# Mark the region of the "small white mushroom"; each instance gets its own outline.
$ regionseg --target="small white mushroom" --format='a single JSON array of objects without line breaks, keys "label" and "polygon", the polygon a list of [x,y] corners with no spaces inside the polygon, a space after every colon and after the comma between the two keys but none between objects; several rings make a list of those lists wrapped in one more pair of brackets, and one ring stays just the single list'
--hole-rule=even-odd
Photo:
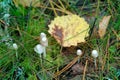
[{"label": "small white mushroom", "polygon": [[18,47],[16,43],[13,43],[13,47],[16,51],[18,48]]},{"label": "small white mushroom", "polygon": [[[79,48],[77,51],[77,55],[80,56],[82,55],[82,52]],[[80,59],[78,59],[78,64],[80,61]]]},{"label": "small white mushroom", "polygon": [[13,47],[16,52],[16,58],[18,58],[18,51],[17,53],[18,47],[16,43],[13,43]]},{"label": "small white mushroom", "polygon": [[97,50],[93,50],[92,53],[93,58],[97,58],[98,57],[98,53]]},{"label": "small white mushroom", "polygon": [[48,41],[46,37],[43,37],[41,41],[41,45],[43,46],[44,53],[43,51],[43,56],[46,57],[46,48],[48,45]]},{"label": "small white mushroom", "polygon": [[82,52],[79,48],[77,51],[77,55],[80,56],[82,55]]},{"label": "small white mushroom", "polygon": [[46,57],[46,48],[48,45],[48,40],[45,33],[41,32],[40,35],[40,42],[43,47],[43,56]]},{"label": "small white mushroom", "polygon": [[97,67],[96,63],[96,59],[99,55],[97,51],[98,50],[93,50],[92,53],[92,57],[94,58],[95,68]]},{"label": "small white mushroom", "polygon": [[44,49],[42,45],[38,44],[34,47],[34,51],[39,54],[40,58],[41,56],[44,51]]}]

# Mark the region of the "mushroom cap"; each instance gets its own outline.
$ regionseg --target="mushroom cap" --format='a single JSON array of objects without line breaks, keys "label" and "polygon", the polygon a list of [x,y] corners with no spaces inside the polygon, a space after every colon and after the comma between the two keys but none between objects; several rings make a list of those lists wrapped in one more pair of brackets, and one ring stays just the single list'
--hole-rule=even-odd
[{"label": "mushroom cap", "polygon": [[43,32],[40,33],[40,38],[43,39],[41,38],[46,37],[46,34]]},{"label": "mushroom cap", "polygon": [[43,37],[40,42],[42,46],[47,47],[48,45],[48,39],[45,37]]},{"label": "mushroom cap", "polygon": [[71,15],[61,16],[57,16],[56,19],[55,17],[53,21],[50,22],[52,23],[48,25],[49,29],[48,31],[57,41],[60,45],[64,47],[77,46],[77,43],[85,42],[85,37],[89,35],[88,33],[89,29],[89,25],[87,23],[84,19],[85,18],[81,18],[78,16],[73,14]]},{"label": "mushroom cap", "polygon": [[40,42],[42,46],[47,47],[48,45],[48,40],[45,33],[43,32],[41,32],[40,35]]},{"label": "mushroom cap", "polygon": [[43,49],[44,51],[44,47],[42,45],[38,44],[34,47],[34,51],[40,55],[44,52]]},{"label": "mushroom cap", "polygon": [[16,51],[18,48],[18,47],[16,43],[13,43],[13,47]]},{"label": "mushroom cap", "polygon": [[77,55],[80,56],[82,55],[82,52],[79,48],[77,51]]},{"label": "mushroom cap", "polygon": [[92,56],[93,58],[97,58],[98,57],[98,53],[97,50],[93,50],[92,52]]}]

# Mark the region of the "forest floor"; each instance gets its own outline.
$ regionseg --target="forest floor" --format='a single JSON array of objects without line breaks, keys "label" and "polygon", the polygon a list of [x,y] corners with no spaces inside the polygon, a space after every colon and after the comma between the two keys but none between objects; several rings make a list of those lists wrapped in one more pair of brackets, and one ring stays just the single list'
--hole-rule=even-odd
[{"label": "forest floor", "polygon": [[[0,80],[119,80],[120,78],[120,4],[119,0],[62,0],[34,0],[33,2],[22,0],[0,0]],[[74,37],[67,39],[68,37],[74,35]],[[83,31],[81,30],[87,28],[87,30]],[[74,34],[76,33],[81,33],[78,35]],[[83,33],[79,32],[80,29]],[[41,33],[43,34],[41,38]]]}]

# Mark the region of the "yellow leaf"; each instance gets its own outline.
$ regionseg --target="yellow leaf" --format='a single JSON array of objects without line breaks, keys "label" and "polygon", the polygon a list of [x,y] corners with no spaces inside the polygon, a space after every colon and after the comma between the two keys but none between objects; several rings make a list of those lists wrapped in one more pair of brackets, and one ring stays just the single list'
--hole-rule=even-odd
[{"label": "yellow leaf", "polygon": [[71,14],[73,15],[59,16],[57,16],[53,21],[52,20],[50,25],[48,25],[49,29],[48,31],[57,41],[61,46],[65,47],[69,47],[73,45],[73,46],[77,46],[77,43],[80,43],[85,41],[85,37],[89,35],[88,33],[89,29],[89,25],[87,23],[84,19],[85,18],[80,18],[79,16],[75,15]]},{"label": "yellow leaf", "polygon": [[100,21],[99,26],[98,32],[101,39],[102,38],[103,38],[106,32],[106,30],[108,26],[109,21],[111,17],[112,16],[104,16],[102,20]]}]

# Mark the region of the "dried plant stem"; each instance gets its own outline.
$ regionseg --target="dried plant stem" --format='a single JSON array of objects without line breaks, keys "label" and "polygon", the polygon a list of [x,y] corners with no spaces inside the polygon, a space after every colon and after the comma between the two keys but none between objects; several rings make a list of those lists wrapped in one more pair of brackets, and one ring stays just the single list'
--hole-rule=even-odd
[{"label": "dried plant stem", "polygon": [[84,69],[83,76],[82,80],[85,80],[85,75],[87,67],[88,61],[87,59],[86,61],[85,68]]},{"label": "dried plant stem", "polygon": [[59,5],[52,1],[53,4],[58,8],[62,10],[64,9]]},{"label": "dried plant stem", "polygon": [[74,14],[70,12],[70,11],[57,8],[54,8],[54,9],[49,7],[47,7],[40,5],[41,8],[45,8],[50,10],[54,10],[55,9],[57,11],[58,11],[68,14]]},{"label": "dried plant stem", "polygon": [[49,0],[51,6],[54,12],[55,16],[57,16],[57,13],[55,9],[51,0]]},{"label": "dried plant stem", "polygon": [[106,54],[103,60],[102,66],[101,70],[102,69],[103,72],[106,62],[106,60],[107,54]]},{"label": "dried plant stem", "polygon": [[64,10],[65,8],[61,0],[58,0],[60,4],[63,8]]},{"label": "dried plant stem", "polygon": [[[108,35],[108,38],[106,47],[105,56],[103,61],[102,70],[103,72],[106,62],[110,60],[108,59],[109,57],[109,53],[108,55],[109,51],[108,53],[109,50],[108,50],[110,43],[109,45],[110,39],[110,35]],[[108,66],[107,71],[109,71],[109,67]]]},{"label": "dried plant stem", "polygon": [[99,14],[99,12],[100,8],[99,10],[100,6],[100,0],[98,0],[97,3],[96,15],[97,17]]}]

